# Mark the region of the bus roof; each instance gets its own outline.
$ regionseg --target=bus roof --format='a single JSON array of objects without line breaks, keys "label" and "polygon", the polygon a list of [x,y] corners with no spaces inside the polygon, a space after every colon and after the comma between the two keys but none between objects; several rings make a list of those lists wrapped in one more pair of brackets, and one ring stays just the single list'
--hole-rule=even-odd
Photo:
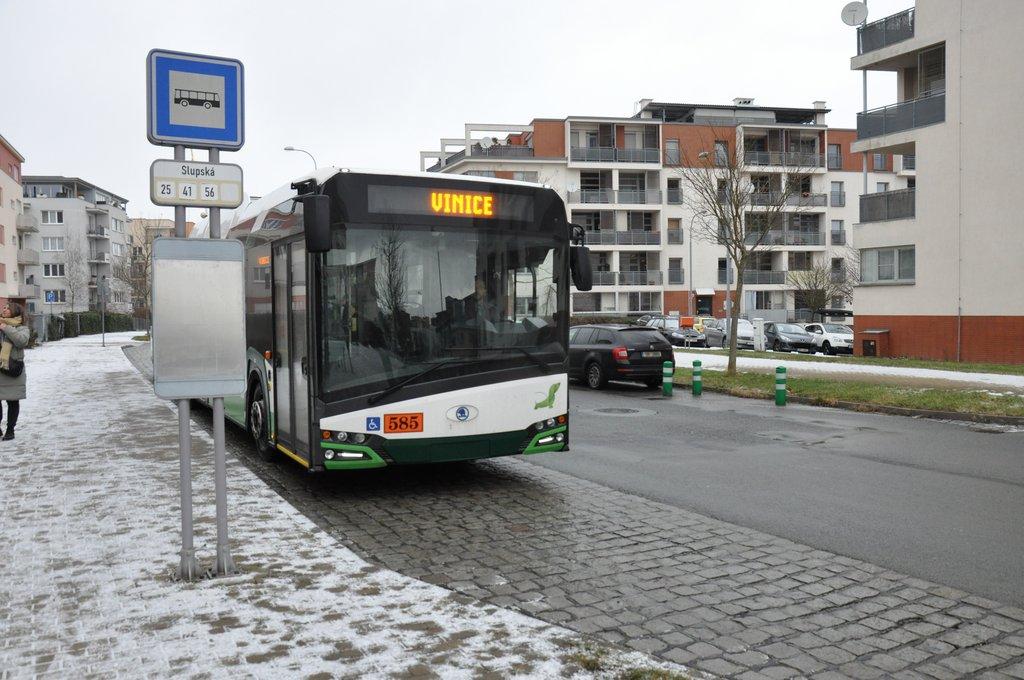
[{"label": "bus roof", "polygon": [[[467,175],[457,175],[401,170],[396,171],[352,168],[341,168],[329,166],[301,176],[261,197],[244,205],[236,211],[230,220],[226,220],[222,227],[222,234],[226,235],[232,227],[269,210],[295,195],[295,190],[291,188],[291,184],[313,180],[320,186],[335,175],[344,172],[357,174],[427,178],[440,182],[455,180],[504,185],[536,187],[545,186],[522,181]],[[208,238],[208,218],[204,223],[207,227],[194,230],[198,238]]]}]

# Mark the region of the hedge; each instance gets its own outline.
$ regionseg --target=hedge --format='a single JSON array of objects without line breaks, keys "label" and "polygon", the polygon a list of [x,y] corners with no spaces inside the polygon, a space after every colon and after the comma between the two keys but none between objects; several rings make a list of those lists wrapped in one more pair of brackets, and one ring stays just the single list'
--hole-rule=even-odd
[{"label": "hedge", "polygon": [[[50,316],[47,321],[48,327],[48,340],[55,340],[80,335],[97,334],[101,332],[101,316],[99,312],[90,311],[91,312],[65,313],[60,316]],[[130,331],[135,329],[131,314],[113,313],[107,312],[105,316],[105,328],[107,332]]]}]

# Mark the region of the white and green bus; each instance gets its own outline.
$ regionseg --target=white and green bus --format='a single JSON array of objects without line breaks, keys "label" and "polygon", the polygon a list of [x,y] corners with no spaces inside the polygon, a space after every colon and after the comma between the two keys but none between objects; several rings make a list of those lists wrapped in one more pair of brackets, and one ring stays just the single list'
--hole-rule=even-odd
[{"label": "white and green bus", "polygon": [[567,355],[570,276],[581,290],[590,289],[589,257],[579,242],[580,230],[567,222],[564,203],[553,190],[533,184],[494,179],[423,174],[391,174],[325,169],[279,190],[240,213],[227,235],[246,245],[247,390],[242,397],[226,399],[226,415],[249,431],[261,456],[285,455],[311,471],[348,470],[567,450],[569,445]]}]

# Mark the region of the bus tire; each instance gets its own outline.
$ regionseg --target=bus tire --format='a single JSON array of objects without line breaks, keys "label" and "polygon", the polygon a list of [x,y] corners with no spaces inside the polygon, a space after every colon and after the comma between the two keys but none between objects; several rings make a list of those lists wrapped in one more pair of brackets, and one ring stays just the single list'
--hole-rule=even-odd
[{"label": "bus tire", "polygon": [[264,461],[270,461],[275,457],[276,451],[269,439],[267,417],[268,411],[262,385],[257,380],[252,389],[247,410],[247,430],[254,441],[257,453],[260,459]]},{"label": "bus tire", "polygon": [[203,105],[205,109],[209,110],[212,106],[210,102],[205,102]]},{"label": "bus tire", "polygon": [[187,108],[189,106],[189,102],[187,100],[183,99],[184,100],[181,100],[180,104],[183,108]]}]

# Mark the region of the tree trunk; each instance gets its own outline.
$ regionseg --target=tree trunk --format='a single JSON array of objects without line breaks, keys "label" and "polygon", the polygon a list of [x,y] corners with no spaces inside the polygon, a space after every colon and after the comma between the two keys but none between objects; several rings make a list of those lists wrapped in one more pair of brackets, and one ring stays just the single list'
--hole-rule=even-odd
[{"label": "tree trunk", "polygon": [[736,284],[734,291],[734,298],[732,302],[730,310],[731,316],[730,320],[729,343],[729,355],[726,375],[731,377],[736,375],[737,348],[738,332],[738,322],[741,309],[739,301],[741,299],[743,287],[742,271],[737,265]]}]

